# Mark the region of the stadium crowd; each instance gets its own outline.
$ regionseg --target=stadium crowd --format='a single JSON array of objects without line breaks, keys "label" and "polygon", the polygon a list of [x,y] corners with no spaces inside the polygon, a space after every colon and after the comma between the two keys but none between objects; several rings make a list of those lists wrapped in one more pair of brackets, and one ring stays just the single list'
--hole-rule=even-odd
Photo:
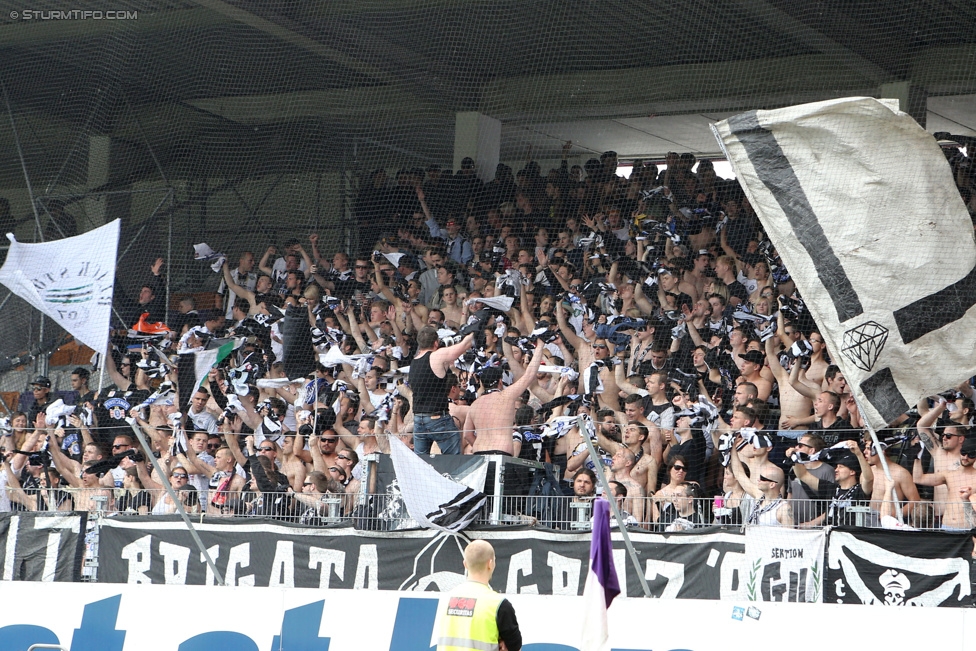
[{"label": "stadium crowd", "polygon": [[[347,515],[370,506],[359,503],[365,456],[389,452],[395,438],[421,454],[502,454],[555,465],[556,491],[583,501],[599,490],[593,464],[603,464],[627,521],[651,528],[682,529],[715,523],[791,526],[893,521],[899,510],[906,521],[958,529],[973,528],[976,484],[973,389],[969,383],[923,402],[881,433],[881,450],[872,445],[847,386],[785,268],[736,180],[718,178],[711,161],[670,153],[662,166],[636,160],[628,179],[618,174],[617,154],[608,152],[580,167],[564,163],[546,173],[532,160],[517,172],[500,164],[491,182],[480,181],[469,158],[458,171],[401,169],[392,182],[382,168],[372,173],[357,197],[358,251],[320,251],[318,235],[228,257],[201,246],[197,256],[219,274],[222,309],[197,310],[192,295],[171,312],[164,303],[162,258],[149,268],[138,298],[116,297],[122,323],[103,362],[111,385],[96,392],[90,370],[80,366],[71,376],[74,406],[52,400],[50,379],[36,377],[30,410],[14,413],[1,434],[0,510],[96,510],[162,514],[177,510],[149,458],[155,456],[186,510],[216,515],[265,514],[318,524],[332,506]],[[966,205],[976,215],[976,169],[958,147],[945,147]],[[584,436],[595,442],[599,459],[591,458]],[[140,446],[135,429],[143,433],[150,447]]]}]

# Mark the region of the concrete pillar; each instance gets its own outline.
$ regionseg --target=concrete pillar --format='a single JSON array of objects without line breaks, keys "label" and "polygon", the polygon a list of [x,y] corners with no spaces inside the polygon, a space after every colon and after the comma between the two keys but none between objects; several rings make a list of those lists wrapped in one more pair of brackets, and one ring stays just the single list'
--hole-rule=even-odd
[{"label": "concrete pillar", "polygon": [[924,87],[913,85],[910,80],[887,83],[880,85],[879,94],[881,98],[899,99],[899,110],[910,115],[924,130],[926,126],[927,114],[927,92]]},{"label": "concrete pillar", "polygon": [[476,173],[483,182],[491,181],[494,177],[496,167],[499,161],[501,126],[500,121],[477,112],[457,112],[456,117],[453,170],[460,169],[462,158],[471,157],[475,162]]},{"label": "concrete pillar", "polygon": [[[104,135],[89,135],[88,151],[87,189],[91,190],[102,186],[109,182],[110,175],[110,162],[111,140],[110,136]],[[91,229],[105,224],[108,205],[108,197],[96,195],[85,198],[85,210]],[[80,231],[88,230],[84,225],[80,225]]]}]

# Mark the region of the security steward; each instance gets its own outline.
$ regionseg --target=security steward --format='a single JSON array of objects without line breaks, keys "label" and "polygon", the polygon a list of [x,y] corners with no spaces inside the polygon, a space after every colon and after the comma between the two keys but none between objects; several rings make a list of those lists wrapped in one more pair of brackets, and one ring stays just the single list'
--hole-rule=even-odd
[{"label": "security steward", "polygon": [[451,591],[446,607],[441,616],[437,651],[519,651],[522,646],[522,638],[513,606],[490,587],[489,583],[496,565],[494,549],[487,541],[475,540],[468,545],[464,552],[464,566],[467,571],[467,581]]}]

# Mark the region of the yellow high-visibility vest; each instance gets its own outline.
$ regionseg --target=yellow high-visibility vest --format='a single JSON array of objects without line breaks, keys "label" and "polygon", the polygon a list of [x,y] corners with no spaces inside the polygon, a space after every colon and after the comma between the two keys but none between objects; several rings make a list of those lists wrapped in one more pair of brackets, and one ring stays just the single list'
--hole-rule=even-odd
[{"label": "yellow high-visibility vest", "polygon": [[437,651],[497,651],[499,647],[499,634],[496,617],[498,609],[504,598],[485,584],[468,581],[451,591],[446,607],[442,614]]}]

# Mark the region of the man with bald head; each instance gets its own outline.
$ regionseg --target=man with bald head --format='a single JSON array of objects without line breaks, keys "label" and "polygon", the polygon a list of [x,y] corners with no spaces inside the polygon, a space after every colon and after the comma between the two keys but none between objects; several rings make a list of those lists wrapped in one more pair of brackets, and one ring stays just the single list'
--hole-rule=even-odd
[{"label": "man with bald head", "polygon": [[519,651],[522,646],[522,639],[514,609],[509,601],[496,593],[489,584],[496,565],[494,549],[485,540],[474,540],[465,548],[463,564],[467,572],[467,580],[450,592],[445,609],[441,613],[437,651],[474,651],[490,648],[497,648],[501,651]]},{"label": "man with bald head", "polygon": [[766,459],[755,465],[750,464],[751,471],[748,475],[735,445],[731,451],[731,459],[730,466],[735,477],[745,492],[757,501],[749,517],[748,524],[771,526],[793,526],[793,515],[789,501],[782,498],[785,476],[782,469]]}]

